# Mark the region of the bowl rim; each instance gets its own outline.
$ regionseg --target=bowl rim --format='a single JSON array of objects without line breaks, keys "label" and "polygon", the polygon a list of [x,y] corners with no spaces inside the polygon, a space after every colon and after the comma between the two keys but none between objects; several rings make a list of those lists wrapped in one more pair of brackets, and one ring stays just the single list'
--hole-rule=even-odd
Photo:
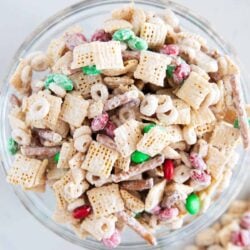
[{"label": "bowl rim", "polygon": [[[4,96],[1,94],[6,93],[5,85],[8,81],[8,79],[16,67],[19,59],[25,54],[26,48],[31,47],[47,30],[68,17],[85,7],[93,8],[95,6],[102,4],[114,3],[126,4],[130,2],[129,0],[105,0],[105,3],[101,0],[85,0],[67,7],[48,18],[43,22],[33,31],[29,35],[20,46],[13,57],[8,67],[5,75],[3,79],[3,83],[0,90],[0,110],[1,120],[4,117],[6,109],[6,102],[4,105]],[[140,246],[144,249],[157,249],[161,246],[164,246],[166,242],[170,245],[177,243],[176,241],[180,235],[182,240],[194,235],[196,231],[208,226],[220,216],[227,208],[230,203],[237,195],[243,185],[244,181],[237,183],[235,180],[227,190],[221,194],[220,198],[213,203],[210,208],[210,214],[205,213],[180,229],[172,232],[163,239],[158,239],[158,247],[149,247],[144,243],[126,243],[126,245],[121,245],[118,249],[126,249],[129,247],[133,249],[139,249]],[[211,37],[222,50],[229,55],[241,65],[232,46],[228,43],[214,30],[206,19],[196,14],[186,7],[173,1],[167,0],[153,0],[149,1],[139,0],[136,2],[146,4],[162,7],[167,6],[180,15],[188,15],[189,21],[194,22]],[[53,220],[38,211],[32,201],[27,197],[23,191],[16,187],[12,187],[18,198],[26,209],[44,226],[61,237],[76,245],[87,247],[89,249],[106,249],[100,245],[100,243],[90,239],[84,240],[78,239],[74,236],[68,234],[69,230],[65,230],[65,228],[52,221]],[[247,178],[243,170],[243,166],[239,170],[234,178],[243,180]],[[1,163],[5,176],[7,173],[7,167],[1,157]],[[245,152],[242,161],[242,165],[246,167],[247,156]],[[249,87],[243,84],[245,100]],[[6,152],[6,149],[1,148],[1,153],[3,156]],[[6,139],[2,133],[3,129],[1,129],[1,139]],[[245,76],[242,78],[245,83]],[[233,193],[232,190],[238,190]]]}]

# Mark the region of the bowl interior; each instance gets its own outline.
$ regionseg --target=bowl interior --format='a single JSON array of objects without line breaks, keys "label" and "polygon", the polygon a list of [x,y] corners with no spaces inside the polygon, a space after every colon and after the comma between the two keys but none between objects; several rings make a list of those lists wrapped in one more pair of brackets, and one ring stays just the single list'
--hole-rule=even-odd
[{"label": "bowl interior", "polygon": [[[5,143],[10,135],[10,128],[8,123],[9,97],[12,92],[8,84],[9,77],[16,67],[19,58],[24,57],[32,51],[45,50],[52,38],[58,37],[66,28],[75,24],[79,24],[83,27],[84,33],[88,38],[97,29],[101,27],[102,23],[109,15],[112,10],[131,1],[87,0],[63,10],[49,19],[30,35],[20,48],[13,60],[9,71],[4,80],[1,95],[1,147],[2,163],[6,172],[9,169],[13,160],[6,150]],[[62,237],[78,245],[91,249],[105,249],[103,246],[91,239],[85,240],[80,240],[65,226],[56,224],[51,218],[55,205],[55,201],[54,196],[48,187],[45,194],[37,194],[29,192],[24,192],[18,188],[13,189],[25,207],[43,224]],[[160,230],[157,234],[160,246],[172,244],[193,234],[213,221],[226,209],[230,201],[238,192],[240,188],[240,179],[243,180],[243,176],[242,167],[245,163],[246,158],[240,148],[241,158],[241,164],[234,173],[232,184],[216,202],[211,207],[207,213],[201,216],[188,225],[170,234],[164,229]],[[167,6],[172,8],[180,19],[182,26],[192,32],[198,33],[207,39],[210,46],[217,48],[223,53],[231,54],[230,48],[224,42],[209,26],[208,24],[193,14],[187,9],[169,1],[143,1],[137,0],[136,5],[147,10],[159,12]],[[130,230],[126,230],[123,236],[123,242],[119,249],[128,249],[128,247],[135,249],[145,249],[149,248],[142,239]]]}]

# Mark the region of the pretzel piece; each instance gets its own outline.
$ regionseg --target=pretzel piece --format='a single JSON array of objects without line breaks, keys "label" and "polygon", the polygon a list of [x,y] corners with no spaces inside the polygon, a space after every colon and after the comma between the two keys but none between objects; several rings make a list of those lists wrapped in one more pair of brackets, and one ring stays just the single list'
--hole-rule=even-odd
[{"label": "pretzel piece", "polygon": [[135,219],[129,215],[126,211],[122,211],[117,213],[118,218],[125,222],[128,226],[136,232],[151,245],[157,245],[157,242],[154,236],[141,224]]},{"label": "pretzel piece", "polygon": [[232,75],[230,79],[230,81],[232,88],[233,97],[234,103],[239,121],[241,135],[243,142],[244,147],[245,149],[249,148],[250,144],[250,130],[249,130],[247,114],[245,108],[244,101],[243,101],[241,92],[240,88],[239,77],[235,75]]},{"label": "pretzel piece", "polygon": [[152,188],[154,183],[153,178],[149,178],[151,179],[141,180],[134,180],[122,182],[120,183],[120,187],[127,190],[132,191],[140,191],[150,189]]},{"label": "pretzel piece", "polygon": [[113,181],[114,182],[116,183],[130,179],[130,178],[138,175],[146,171],[151,170],[162,164],[164,160],[164,157],[162,156],[157,156],[152,159],[142,164],[134,166],[135,167],[128,169],[130,170],[126,172],[122,172],[111,176]]}]

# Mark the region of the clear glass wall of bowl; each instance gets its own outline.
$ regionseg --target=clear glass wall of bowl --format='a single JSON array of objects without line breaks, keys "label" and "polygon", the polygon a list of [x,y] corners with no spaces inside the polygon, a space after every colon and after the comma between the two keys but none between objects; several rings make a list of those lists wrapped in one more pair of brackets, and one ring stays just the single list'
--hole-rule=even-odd
[{"label": "clear glass wall of bowl", "polygon": [[[24,57],[28,54],[33,51],[46,49],[51,39],[60,35],[66,28],[75,24],[80,24],[84,28],[84,32],[88,37],[101,25],[102,21],[109,16],[110,11],[131,1],[87,0],[61,11],[47,20],[32,33],[21,46],[17,52],[7,73],[2,83],[1,89],[0,110],[1,126],[0,143],[1,164],[6,173],[10,167],[13,159],[8,153],[5,144],[10,135],[10,128],[8,123],[9,103],[9,97],[12,91],[8,84],[9,77],[16,67],[19,58]],[[210,208],[206,213],[193,220],[191,223],[174,232],[170,233],[163,229],[157,233],[158,247],[150,247],[132,231],[128,230],[123,234],[123,242],[118,249],[156,249],[162,246],[167,246],[185,240],[185,238],[189,238],[202,228],[207,226],[218,218],[225,210],[228,206],[230,202],[239,192],[246,177],[245,173],[250,157],[243,153],[243,149],[239,149],[241,156],[240,163],[234,170],[233,177],[230,186]],[[55,199],[49,187],[45,194],[39,194],[28,192],[24,192],[19,188],[12,188],[17,196],[30,213],[46,227],[58,235],[75,244],[90,249],[106,249],[101,244],[91,239],[83,240],[78,239],[71,230],[65,226],[57,224],[51,219],[55,205]],[[233,57],[231,48],[224,42],[222,38],[211,29],[207,22],[187,9],[170,1],[155,1],[157,0],[145,1],[139,0],[135,2],[138,7],[157,12],[162,10],[166,7],[171,7],[177,15],[181,21],[182,26],[192,32],[195,32],[205,37],[211,47],[217,48],[223,53],[229,54]],[[242,81],[245,98],[249,103],[249,89],[243,74]]]}]

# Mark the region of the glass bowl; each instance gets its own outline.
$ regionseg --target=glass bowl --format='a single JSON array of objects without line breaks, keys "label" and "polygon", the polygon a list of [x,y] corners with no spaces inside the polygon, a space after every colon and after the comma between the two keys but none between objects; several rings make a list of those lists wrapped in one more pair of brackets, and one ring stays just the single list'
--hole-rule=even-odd
[{"label": "glass bowl", "polygon": [[[10,76],[16,68],[19,58],[25,57],[29,52],[45,49],[52,38],[56,37],[60,34],[68,27],[79,22],[84,27],[84,33],[89,36],[98,28],[103,20],[107,17],[111,10],[121,6],[130,2],[129,0],[86,0],[65,9],[48,19],[35,30],[25,41],[21,46],[14,57],[1,87],[0,112],[1,126],[0,143],[0,147],[2,159],[1,165],[6,173],[10,167],[13,159],[8,153],[5,145],[10,134],[10,127],[8,121],[8,113],[10,108],[8,100],[12,91],[8,83]],[[240,161],[240,165],[234,169],[232,180],[227,190],[214,202],[206,213],[201,215],[190,223],[178,230],[170,233],[163,229],[157,232],[158,247],[150,247],[139,237],[128,229],[123,236],[123,241],[118,249],[158,249],[163,246],[168,246],[191,237],[203,228],[208,226],[220,216],[239,192],[247,176],[247,161],[249,161],[249,157],[240,147],[239,152],[241,156]],[[45,194],[37,194],[29,192],[23,192],[19,187],[12,187],[15,193],[22,203],[31,214],[46,227],[58,235],[75,244],[88,249],[107,249],[93,239],[80,240],[70,229],[65,226],[55,223],[51,218],[55,205],[55,199],[49,187]],[[145,1],[147,0],[138,0],[135,4],[139,7],[154,11],[159,11],[165,8],[166,6],[172,8],[181,21],[182,26],[192,32],[195,32],[205,37],[211,47],[217,48],[221,52],[229,55],[235,59],[235,57],[230,46],[217,34],[203,18],[193,14],[190,10],[171,1],[157,0]],[[242,84],[245,100],[249,101],[249,94],[250,92],[243,74],[242,79]]]}]

